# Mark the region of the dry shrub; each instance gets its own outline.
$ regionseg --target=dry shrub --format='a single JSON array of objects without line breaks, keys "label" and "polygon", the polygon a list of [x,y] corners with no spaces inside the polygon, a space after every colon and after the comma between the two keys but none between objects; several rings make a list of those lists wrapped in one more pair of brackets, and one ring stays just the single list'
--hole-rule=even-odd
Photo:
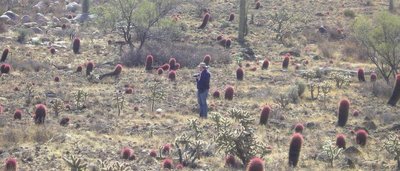
[{"label": "dry shrub", "polygon": [[314,28],[309,27],[309,28],[304,29],[302,33],[305,38],[307,39],[308,43],[313,44],[317,44],[315,43],[321,42],[323,41],[323,37],[320,33],[316,31],[318,29]]},{"label": "dry shrub", "polygon": [[372,92],[374,96],[387,98],[387,100],[391,96],[393,88],[391,85],[394,85],[390,83],[388,84],[383,80],[377,80],[372,86]]},{"label": "dry shrub", "polygon": [[191,68],[196,66],[203,61],[203,57],[208,54],[210,54],[212,58],[211,66],[222,64],[227,64],[231,63],[231,59],[228,51],[224,50],[219,47],[208,47],[199,45],[177,44],[169,43],[165,42],[165,43],[150,42],[145,46],[143,47],[141,51],[138,52],[135,50],[128,51],[127,53],[123,54],[122,59],[123,63],[128,66],[135,66],[144,65],[145,59],[147,55],[151,54],[154,58],[154,62],[153,66],[160,66],[168,62],[171,57],[174,57],[178,63],[180,63],[181,67],[187,67]]},{"label": "dry shrub", "polygon": [[356,58],[360,60],[368,60],[368,56],[369,56],[367,52],[364,48],[359,42],[352,38],[351,38],[347,40],[349,41],[344,42],[344,45],[342,50],[342,54],[346,57],[351,57]]},{"label": "dry shrub", "polygon": [[323,57],[328,58],[332,58],[333,56],[335,47],[334,47],[330,44],[331,43],[327,41],[323,41],[319,43],[318,42],[318,46],[321,52]]},{"label": "dry shrub", "polygon": [[48,142],[51,139],[55,136],[55,130],[53,129],[49,129],[44,126],[39,126],[35,128],[37,129],[30,130],[32,131],[31,136],[33,137],[31,137],[33,141],[38,143],[41,144]]}]

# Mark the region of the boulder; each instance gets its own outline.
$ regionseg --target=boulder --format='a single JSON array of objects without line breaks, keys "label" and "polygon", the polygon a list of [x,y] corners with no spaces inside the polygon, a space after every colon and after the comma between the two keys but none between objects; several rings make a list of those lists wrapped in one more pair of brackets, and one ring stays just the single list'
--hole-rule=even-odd
[{"label": "boulder", "polygon": [[30,29],[36,34],[42,34],[43,32],[43,30],[38,27],[34,27]]},{"label": "boulder", "polygon": [[0,18],[0,23],[6,23],[12,19],[6,15],[1,15]]},{"label": "boulder", "polygon": [[45,11],[48,6],[47,4],[42,1],[39,1],[35,6],[34,4],[33,8],[35,11],[36,12],[45,12]]},{"label": "boulder", "polygon": [[40,25],[47,25],[47,22],[50,20],[42,14],[41,13],[37,13],[35,16],[35,21]]},{"label": "boulder", "polygon": [[29,23],[24,23],[23,26],[27,28],[37,27],[39,25],[35,22],[27,22]]}]

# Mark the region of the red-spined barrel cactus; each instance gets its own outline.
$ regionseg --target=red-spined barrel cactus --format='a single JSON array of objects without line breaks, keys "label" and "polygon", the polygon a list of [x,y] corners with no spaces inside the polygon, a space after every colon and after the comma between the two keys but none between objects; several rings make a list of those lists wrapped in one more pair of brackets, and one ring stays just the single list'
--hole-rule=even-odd
[{"label": "red-spined barrel cactus", "polygon": [[145,69],[147,71],[151,71],[152,69],[153,61],[154,59],[152,55],[148,55],[146,58]]},{"label": "red-spined barrel cactus", "polygon": [[360,129],[361,130],[356,131],[356,143],[360,145],[361,146],[365,146],[367,142],[368,133],[364,130]]},{"label": "red-spined barrel cactus", "polygon": [[175,68],[175,70],[181,69],[179,68],[181,67],[180,63],[176,63]]},{"label": "red-spined barrel cactus", "polygon": [[133,159],[133,151],[132,149],[128,147],[124,147],[121,151],[121,158],[126,160],[130,160]]},{"label": "red-spined barrel cactus", "polygon": [[14,119],[17,120],[21,120],[22,118],[22,111],[18,109],[14,112]]},{"label": "red-spined barrel cactus", "polygon": [[229,21],[233,21],[235,17],[235,16],[232,12],[229,16],[228,22]]},{"label": "red-spined barrel cactus", "polygon": [[371,73],[370,77],[370,81],[373,82],[375,82],[377,80],[377,76],[376,73]]},{"label": "red-spined barrel cactus", "polygon": [[264,106],[261,112],[260,118],[260,122],[258,122],[262,125],[266,125],[268,121],[268,120],[271,110],[270,106]]},{"label": "red-spined barrel cactus", "polygon": [[170,58],[169,63],[169,65],[171,70],[176,70],[176,59],[174,58]]},{"label": "red-spined barrel cactus", "polygon": [[163,144],[162,151],[163,156],[164,155],[168,155],[170,152],[171,148],[171,144],[165,144],[164,146]]},{"label": "red-spined barrel cactus", "polygon": [[93,70],[95,66],[96,65],[92,62],[88,62],[86,66],[86,74],[87,76],[90,75]]},{"label": "red-spined barrel cactus", "polygon": [[269,62],[266,58],[263,62],[262,66],[262,70],[264,70],[268,69],[269,65]]},{"label": "red-spined barrel cactus", "polygon": [[302,135],[300,133],[296,133],[294,134],[293,135],[290,143],[289,154],[289,166],[292,167],[296,167],[298,163],[301,149],[302,145],[303,139]]},{"label": "red-spined barrel cactus", "polygon": [[255,7],[255,9],[259,9],[261,7],[261,3],[258,1],[257,0]]},{"label": "red-spined barrel cactus", "polygon": [[354,110],[353,112],[353,116],[356,117],[358,117],[360,113],[358,110]]},{"label": "red-spined barrel cactus", "polygon": [[11,70],[11,65],[7,64],[2,64],[0,67],[0,73],[3,74],[9,74]]},{"label": "red-spined barrel cactus", "polygon": [[122,65],[121,64],[117,64],[113,72],[113,74],[117,76],[121,74],[122,70]]},{"label": "red-spined barrel cactus", "polygon": [[225,90],[225,96],[224,96],[226,100],[233,100],[234,90],[235,89],[231,86],[228,86]]},{"label": "red-spined barrel cactus", "polygon": [[169,64],[165,64],[160,67],[165,71],[168,71],[170,69],[170,65]]},{"label": "red-spined barrel cactus", "polygon": [[337,134],[336,141],[336,145],[338,148],[342,148],[345,149],[346,147],[345,135],[341,134],[339,134],[338,136]]},{"label": "red-spined barrel cactus", "polygon": [[209,65],[211,60],[211,56],[209,55],[205,55],[203,61],[206,65]]},{"label": "red-spined barrel cactus", "polygon": [[396,81],[395,86],[393,90],[392,94],[388,102],[389,105],[394,106],[395,106],[398,101],[400,98],[400,75],[399,73],[396,77]]},{"label": "red-spined barrel cactus", "polygon": [[231,39],[226,39],[225,46],[226,48],[230,48],[231,44]]},{"label": "red-spined barrel cactus", "polygon": [[81,65],[79,65],[76,70],[76,72],[82,72],[83,68]]},{"label": "red-spined barrel cactus", "polygon": [[173,169],[173,161],[170,159],[164,159],[162,163],[162,167],[166,169]]},{"label": "red-spined barrel cactus", "polygon": [[46,106],[42,104],[40,104],[36,105],[36,106],[34,118],[35,123],[38,124],[44,124],[45,119],[47,110]]},{"label": "red-spined barrel cactus", "polygon": [[133,88],[129,87],[125,89],[125,94],[132,94],[133,92]]},{"label": "red-spined barrel cactus", "polygon": [[227,157],[225,159],[225,166],[229,167],[233,167],[233,169],[236,165],[236,160],[234,155],[227,155]]},{"label": "red-spined barrel cactus", "polygon": [[60,77],[56,76],[54,79],[55,82],[60,82]]},{"label": "red-spined barrel cactus", "polygon": [[53,47],[51,49],[50,47],[50,52],[53,56],[56,52],[56,51],[54,47]]},{"label": "red-spined barrel cactus", "polygon": [[63,117],[60,121],[60,125],[63,126],[68,126],[70,120],[71,119],[67,117]]},{"label": "red-spined barrel cactus", "polygon": [[242,81],[244,78],[244,70],[242,68],[238,68],[236,71],[236,77],[238,81]]},{"label": "red-spined barrel cactus", "polygon": [[75,54],[79,54],[80,52],[80,39],[79,38],[75,38],[73,42],[73,51]]},{"label": "red-spined barrel cactus", "polygon": [[154,158],[157,157],[157,152],[155,150],[151,150],[149,153],[149,156]]},{"label": "red-spined barrel cactus", "polygon": [[177,166],[176,164],[176,169],[178,170],[182,170],[184,166],[182,164],[178,164]]},{"label": "red-spined barrel cactus", "polygon": [[283,69],[287,69],[289,64],[290,57],[289,56],[285,56],[283,62],[282,63],[282,67]]},{"label": "red-spined barrel cactus", "polygon": [[158,75],[162,75],[164,70],[162,68],[158,68],[157,71]]},{"label": "red-spined barrel cactus", "polygon": [[294,129],[295,131],[295,133],[302,133],[304,129],[304,128],[303,124],[299,124],[301,123],[297,124],[296,124]]},{"label": "red-spined barrel cactus", "polygon": [[249,162],[247,166],[246,171],[262,171],[266,170],[264,168],[264,161],[261,159],[257,157],[253,157],[255,158],[252,158]]},{"label": "red-spined barrel cactus", "polygon": [[338,117],[338,126],[341,126],[342,127],[346,125],[348,119],[348,115],[349,111],[350,103],[347,99],[342,99],[344,100],[341,100],[339,104]]},{"label": "red-spined barrel cactus", "polygon": [[4,49],[1,57],[0,62],[5,62],[7,58],[9,51],[9,49],[7,48],[5,49]]},{"label": "red-spined barrel cactus", "polygon": [[204,29],[209,21],[210,17],[210,14],[208,13],[206,13],[203,18],[203,22],[202,23],[198,28],[200,29]]},{"label": "red-spined barrel cactus", "polygon": [[358,80],[361,82],[365,82],[365,77],[364,70],[361,68],[359,68],[357,73],[358,75]]},{"label": "red-spined barrel cactus", "polygon": [[213,93],[213,98],[220,98],[220,92],[217,90],[216,89]]},{"label": "red-spined barrel cactus", "polygon": [[14,158],[9,158],[6,160],[5,167],[5,171],[17,171],[17,160]]},{"label": "red-spined barrel cactus", "polygon": [[168,74],[168,78],[172,81],[175,81],[176,79],[176,71],[172,71],[174,70],[170,71]]},{"label": "red-spined barrel cactus", "polygon": [[217,36],[216,40],[219,41],[220,41],[224,38],[222,37],[224,36],[221,35]]}]

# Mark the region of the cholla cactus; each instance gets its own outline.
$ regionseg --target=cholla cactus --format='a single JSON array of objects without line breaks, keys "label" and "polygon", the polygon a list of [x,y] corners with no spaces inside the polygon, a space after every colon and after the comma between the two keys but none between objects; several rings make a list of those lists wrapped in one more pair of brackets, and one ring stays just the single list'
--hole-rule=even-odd
[{"label": "cholla cactus", "polygon": [[119,161],[116,161],[112,163],[109,162],[105,160],[104,161],[102,160],[97,160],[98,165],[97,165],[100,170],[101,171],[129,171],[130,169],[127,164],[118,162]]},{"label": "cholla cactus", "polygon": [[324,145],[323,148],[323,153],[325,153],[328,157],[329,162],[331,167],[333,167],[333,163],[335,159],[339,157],[343,150],[343,149],[336,146],[335,144],[336,143],[330,140],[327,140]]},{"label": "cholla cactus", "polygon": [[400,139],[399,135],[393,134],[389,134],[389,135],[384,142],[384,147],[387,152],[392,155],[397,162],[397,168],[400,169]]},{"label": "cholla cactus", "polygon": [[115,96],[115,98],[114,98],[118,111],[118,115],[119,117],[124,107],[125,97],[123,91],[119,90],[117,90]]},{"label": "cholla cactus", "polygon": [[350,83],[350,79],[351,77],[347,74],[342,73],[338,72],[333,72],[331,73],[330,73],[329,77],[330,79],[335,81],[336,83],[336,87],[338,88],[342,88],[342,86],[348,86]]},{"label": "cholla cactus", "polygon": [[78,158],[73,155],[72,154],[69,158],[63,157],[63,159],[68,165],[71,169],[71,171],[84,171],[86,168],[87,164],[82,161],[82,159]]},{"label": "cholla cactus", "polygon": [[323,95],[323,100],[322,98],[324,106],[326,109],[326,103],[328,95],[331,92],[332,88],[332,83],[329,81],[325,81],[319,84],[319,91],[320,89]]},{"label": "cholla cactus", "polygon": [[55,98],[55,100],[51,102],[51,106],[56,116],[60,116],[59,115],[64,108],[64,105],[62,100],[57,98],[56,100]]},{"label": "cholla cactus", "polygon": [[87,93],[82,90],[78,90],[80,91],[77,91],[74,95],[76,107],[78,109],[82,109],[84,106],[88,96],[88,93]]},{"label": "cholla cactus", "polygon": [[[265,144],[257,140],[257,138],[255,135],[255,129],[251,126],[254,126],[254,120],[251,115],[247,112],[239,109],[230,109],[228,113],[229,118],[227,118],[218,113],[212,113],[211,118],[214,123],[213,125],[216,130],[216,136],[214,137],[214,141],[217,145],[218,151],[237,156],[243,163],[245,165],[255,156],[263,157],[267,154],[271,152],[270,149],[266,148]],[[239,126],[236,125],[239,124]]]}]

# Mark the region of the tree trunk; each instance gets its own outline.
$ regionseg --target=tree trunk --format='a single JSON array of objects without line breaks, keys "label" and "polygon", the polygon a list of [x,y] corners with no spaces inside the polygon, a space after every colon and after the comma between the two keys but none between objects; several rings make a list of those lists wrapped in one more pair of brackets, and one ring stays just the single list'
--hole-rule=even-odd
[{"label": "tree trunk", "polygon": [[390,12],[394,12],[394,0],[389,0],[389,10]]},{"label": "tree trunk", "polygon": [[240,5],[239,26],[238,40],[241,44],[242,43],[246,40],[244,38],[247,32],[247,13],[246,4],[246,0],[240,0]]}]

